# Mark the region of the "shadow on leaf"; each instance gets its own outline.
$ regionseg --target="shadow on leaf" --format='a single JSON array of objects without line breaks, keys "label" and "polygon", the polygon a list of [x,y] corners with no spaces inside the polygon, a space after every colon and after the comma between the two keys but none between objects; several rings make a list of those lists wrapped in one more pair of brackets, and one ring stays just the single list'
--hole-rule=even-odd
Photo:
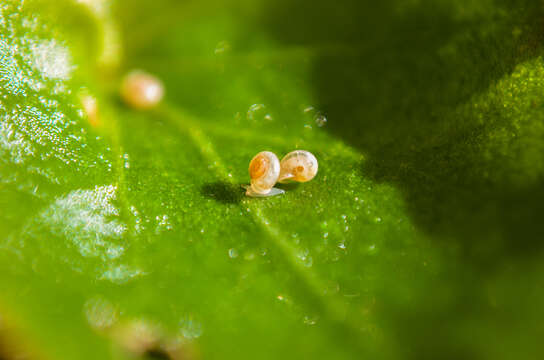
[{"label": "shadow on leaf", "polygon": [[[511,251],[521,255],[531,255],[543,247],[544,226],[530,215],[542,210],[544,168],[538,165],[544,152],[540,139],[544,132],[538,124],[544,120],[539,84],[530,81],[541,71],[538,64],[525,75],[515,72],[517,65],[538,58],[544,42],[541,3],[533,1],[495,0],[487,9],[480,2],[430,1],[407,2],[392,0],[379,3],[351,0],[337,2],[317,1],[310,7],[303,1],[276,1],[262,20],[272,34],[286,46],[301,46],[314,50],[313,85],[320,111],[327,113],[329,121],[325,129],[360,150],[368,160],[362,165],[362,174],[378,182],[390,183],[403,192],[412,220],[428,233],[459,242],[475,264],[486,267],[499,262],[497,256]],[[303,26],[294,19],[304,18]]]},{"label": "shadow on leaf", "polygon": [[221,203],[226,204],[238,204],[242,199],[244,195],[244,190],[239,186],[231,184],[225,182],[217,181],[219,182],[209,183],[204,185],[201,189],[201,194],[205,196],[213,199]]}]

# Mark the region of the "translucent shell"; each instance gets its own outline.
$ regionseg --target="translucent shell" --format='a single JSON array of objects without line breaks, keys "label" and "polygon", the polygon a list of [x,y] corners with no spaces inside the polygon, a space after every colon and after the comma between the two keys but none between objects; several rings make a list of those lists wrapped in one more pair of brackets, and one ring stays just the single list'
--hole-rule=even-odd
[{"label": "translucent shell", "polygon": [[251,179],[251,183],[247,190],[246,195],[256,197],[260,197],[277,195],[283,193],[283,190],[275,189],[274,186],[277,182],[280,172],[280,161],[274,153],[268,151],[264,151],[257,154],[251,161],[249,165],[249,174]]},{"label": "translucent shell", "polygon": [[139,70],[135,70],[126,75],[122,82],[120,91],[122,99],[130,106],[137,109],[144,110],[152,108],[158,104],[162,100],[164,93],[164,87],[161,81],[156,77]]},{"label": "translucent shell", "polygon": [[318,162],[315,156],[310,152],[303,150],[296,150],[289,153],[281,160],[280,167],[280,173],[278,181],[282,183],[290,181],[305,182],[312,180],[316,175],[318,171]]}]

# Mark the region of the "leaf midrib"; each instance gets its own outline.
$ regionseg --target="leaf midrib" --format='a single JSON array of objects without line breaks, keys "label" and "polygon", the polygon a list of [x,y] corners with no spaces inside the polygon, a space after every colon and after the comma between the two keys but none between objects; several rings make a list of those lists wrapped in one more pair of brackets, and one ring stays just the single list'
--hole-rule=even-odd
[{"label": "leaf midrib", "polygon": [[[267,236],[273,246],[280,253],[281,257],[292,270],[307,295],[318,304],[320,312],[324,315],[324,321],[334,327],[349,335],[342,339],[350,346],[357,349],[363,349],[359,331],[360,327],[356,323],[345,317],[341,310],[343,306],[341,298],[331,294],[326,297],[320,294],[325,286],[316,272],[300,263],[298,259],[296,250],[286,239],[280,228],[274,225],[264,213],[258,202],[251,201],[244,204],[250,209],[250,213]],[[196,117],[171,104],[167,103],[162,105],[155,111],[149,114],[165,119],[176,127],[180,133],[188,136],[205,159],[214,165],[213,170],[219,177],[223,181],[234,187],[239,186],[229,174],[221,158],[215,150],[213,143],[209,140]],[[355,156],[354,150],[343,147],[346,153]]]}]

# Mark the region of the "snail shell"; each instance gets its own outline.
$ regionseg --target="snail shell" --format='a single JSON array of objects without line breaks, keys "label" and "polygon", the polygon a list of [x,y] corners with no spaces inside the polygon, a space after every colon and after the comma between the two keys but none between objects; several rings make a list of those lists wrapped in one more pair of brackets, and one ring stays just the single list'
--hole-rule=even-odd
[{"label": "snail shell", "polygon": [[315,156],[310,152],[303,150],[296,150],[289,153],[281,160],[280,167],[281,168],[278,180],[281,183],[290,181],[305,182],[312,180],[316,176],[318,169],[318,162]]},{"label": "snail shell", "polygon": [[162,100],[164,93],[164,87],[162,82],[154,76],[139,70],[135,70],[126,75],[122,82],[120,92],[123,99],[129,106],[141,110],[149,109],[154,107]]},{"label": "snail shell", "polygon": [[249,196],[253,196],[257,197],[262,196],[269,196],[276,195],[284,192],[274,188],[280,173],[280,161],[274,153],[268,151],[264,151],[257,154],[251,161],[249,165],[249,173],[251,180],[251,184],[246,193]]},{"label": "snail shell", "polygon": [[90,95],[81,95],[80,100],[81,98],[81,103],[84,111],[91,126],[96,127],[100,124],[100,120],[97,102],[96,98]]}]

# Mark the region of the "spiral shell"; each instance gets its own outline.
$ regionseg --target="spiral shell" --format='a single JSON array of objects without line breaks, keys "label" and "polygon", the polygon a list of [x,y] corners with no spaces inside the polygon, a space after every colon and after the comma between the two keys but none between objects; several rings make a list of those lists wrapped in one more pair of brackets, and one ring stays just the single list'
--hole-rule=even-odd
[{"label": "spiral shell", "polygon": [[280,167],[280,174],[278,180],[281,183],[290,181],[305,182],[312,180],[316,175],[318,171],[318,162],[315,156],[310,152],[303,150],[296,150],[289,153],[281,160]]},{"label": "spiral shell", "polygon": [[161,81],[154,76],[138,70],[135,70],[126,75],[122,82],[120,92],[123,99],[128,105],[136,109],[143,110],[150,109],[157,105],[162,100],[164,93],[164,87]]},{"label": "spiral shell", "polygon": [[257,154],[251,161],[249,165],[249,173],[251,180],[250,189],[256,194],[261,195],[265,195],[269,194],[276,183],[280,173],[280,161],[274,153],[268,151],[264,151]]}]

